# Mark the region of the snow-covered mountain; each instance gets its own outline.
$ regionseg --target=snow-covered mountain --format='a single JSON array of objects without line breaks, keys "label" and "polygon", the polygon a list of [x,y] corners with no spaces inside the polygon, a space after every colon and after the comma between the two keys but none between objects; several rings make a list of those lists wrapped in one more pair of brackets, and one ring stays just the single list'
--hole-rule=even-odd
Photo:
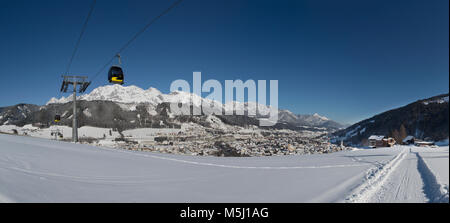
[{"label": "snow-covered mountain", "polygon": [[[164,102],[171,103],[171,102],[184,103],[188,103],[192,100],[193,105],[199,107],[203,103],[214,103],[219,106],[223,106],[220,102],[209,100],[188,92],[176,91],[166,94],[161,93],[158,89],[151,87],[146,90],[133,85],[129,86],[113,85],[108,85],[102,86],[96,88],[87,94],[77,96],[77,100],[92,101],[112,101],[120,104],[122,108],[127,108],[131,110],[135,109],[136,105],[141,104],[145,104],[156,109],[156,106]],[[66,103],[72,101],[72,96],[64,97],[64,96],[58,99],[53,97],[45,105]]]},{"label": "snow-covered mountain", "polygon": [[[96,88],[87,94],[77,96],[77,100],[92,101],[112,101],[121,104],[123,108],[128,108],[132,110],[136,107],[137,104],[146,104],[155,108],[159,104],[165,102],[170,103],[174,102],[187,104],[192,101],[192,105],[199,107],[203,104],[214,105],[219,108],[222,108],[224,112],[230,109],[232,110],[232,104],[235,103],[236,110],[239,109],[246,111],[249,106],[257,106],[256,102],[248,102],[244,103],[238,102],[230,102],[223,104],[220,102],[204,98],[192,93],[180,91],[175,91],[168,94],[163,94],[157,89],[152,87],[146,90],[133,85],[129,86],[113,85],[107,85]],[[61,103],[66,103],[72,101],[72,96],[67,96],[69,97],[51,98],[45,105]],[[267,106],[261,106],[257,108],[266,113],[271,109]]]},{"label": "snow-covered mountain", "polygon": [[[242,126],[249,125],[258,125],[258,118],[264,116],[260,114],[268,114],[270,107],[264,105],[260,106],[255,102],[229,102],[225,104],[198,96],[188,92],[177,91],[165,94],[155,88],[142,89],[136,86],[107,85],[95,88],[89,93],[77,96],[79,113],[79,124],[103,127],[122,127],[126,129],[147,126],[158,127],[161,123],[167,125],[176,125],[185,122],[194,122],[203,125],[210,125],[211,116],[199,117],[176,117],[170,112],[169,103],[175,102],[187,104],[193,101],[193,108],[199,108],[202,104],[211,105],[225,112],[233,110],[233,103],[236,110],[242,110],[246,115],[249,107],[257,107],[257,116],[227,115],[218,116],[225,124]],[[51,123],[55,114],[61,115],[63,125],[69,125],[73,116],[71,104],[72,95],[59,98],[51,98],[44,106],[30,105],[19,105],[0,108],[0,125],[9,124],[22,125],[36,123]],[[287,110],[279,110],[279,120],[275,128],[323,130],[335,130],[343,126],[318,114],[308,115],[297,115]]]},{"label": "snow-covered mountain", "polygon": [[[83,95],[77,96],[77,100],[94,101],[98,100],[109,101],[117,102],[127,104],[136,103],[148,103],[156,105],[161,103],[166,100],[167,95],[163,94],[155,88],[150,88],[146,90],[133,85],[129,86],[113,85],[107,85],[96,88],[89,93]],[[45,104],[62,103],[66,103],[72,101],[72,96],[70,95],[67,97],[62,97],[58,99],[53,97]]]},{"label": "snow-covered mountain", "polygon": [[30,104],[18,104],[14,106],[2,107],[0,107],[0,124],[3,125],[12,124],[29,117],[35,112],[39,110],[39,106]]},{"label": "snow-covered mountain", "polygon": [[299,127],[312,127],[329,129],[336,130],[346,127],[345,125],[336,122],[327,118],[316,113],[312,115],[308,114],[295,114],[291,112],[288,110],[279,110],[279,122],[294,124]]},{"label": "snow-covered mountain", "polygon": [[[209,104],[214,103],[216,107],[219,107],[226,111],[230,108],[230,104],[234,103],[235,109],[247,111],[250,106],[254,106],[263,114],[267,114],[270,108],[267,106],[258,106],[258,104],[254,102],[248,102],[244,103],[238,102],[230,102],[223,104],[220,102],[203,98],[195,94],[179,91],[172,92],[168,94],[161,93],[157,88],[150,88],[146,90],[133,85],[129,86],[113,85],[107,85],[96,88],[89,93],[84,95],[78,96],[76,100],[95,101],[110,101],[118,103],[124,108],[134,110],[138,104],[146,104],[150,113],[155,114],[157,105],[166,102],[188,103],[192,100],[194,106],[200,107],[203,104]],[[330,129],[339,129],[344,127],[344,126],[316,113],[312,115],[306,114],[299,115],[293,113],[288,110],[279,110],[279,123],[285,123],[292,124],[299,127],[316,127]],[[51,98],[46,105],[58,103],[66,103],[72,100],[71,96],[58,98]]]}]

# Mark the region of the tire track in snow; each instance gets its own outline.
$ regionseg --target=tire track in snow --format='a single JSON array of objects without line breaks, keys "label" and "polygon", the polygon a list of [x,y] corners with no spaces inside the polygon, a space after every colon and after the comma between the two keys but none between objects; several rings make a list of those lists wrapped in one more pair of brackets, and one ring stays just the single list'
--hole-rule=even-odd
[{"label": "tire track in snow", "polygon": [[409,172],[410,171],[409,168],[406,168],[406,170],[402,175],[401,181],[400,184],[396,185],[396,187],[395,200],[399,200],[401,199],[400,195],[402,194],[402,186],[411,184],[410,183]]},{"label": "tire track in snow", "polygon": [[404,149],[390,161],[385,164],[369,170],[366,176],[366,180],[359,186],[355,189],[353,191],[350,196],[345,199],[345,202],[356,203],[365,203],[369,202],[372,197],[377,193],[389,177],[395,170],[405,158],[407,155],[408,150]]},{"label": "tire track in snow", "polygon": [[398,203],[396,202],[407,203],[423,203],[430,202],[428,198],[425,194],[423,189],[424,183],[420,174],[417,168],[418,164],[418,160],[416,155],[410,151],[402,162],[392,173],[385,182],[376,193],[371,198],[369,202]]}]

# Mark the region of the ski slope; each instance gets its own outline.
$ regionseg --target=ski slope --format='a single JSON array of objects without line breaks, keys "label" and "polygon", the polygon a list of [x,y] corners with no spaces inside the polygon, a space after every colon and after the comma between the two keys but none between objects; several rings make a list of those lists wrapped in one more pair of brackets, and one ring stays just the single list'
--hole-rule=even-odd
[{"label": "ski slope", "polygon": [[28,137],[0,134],[0,202],[448,202],[449,146],[436,148],[424,148],[400,146],[392,148],[364,149],[327,154],[317,155],[262,157],[201,157],[121,150]]}]

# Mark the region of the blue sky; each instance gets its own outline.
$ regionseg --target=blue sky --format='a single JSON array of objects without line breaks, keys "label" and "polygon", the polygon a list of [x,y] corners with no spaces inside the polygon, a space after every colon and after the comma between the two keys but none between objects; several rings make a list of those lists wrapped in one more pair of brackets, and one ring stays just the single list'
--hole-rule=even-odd
[{"label": "blue sky", "polygon": [[[192,71],[201,71],[203,80],[216,79],[223,83],[228,79],[279,80],[279,107],[298,113],[318,113],[344,123],[352,123],[389,109],[404,105],[415,100],[449,92],[449,27],[448,0],[396,0],[340,1],[324,0],[304,1],[186,0],[176,8],[153,25],[122,54],[123,66],[126,71],[126,85],[136,85],[143,88],[155,87],[167,94],[172,81],[178,79],[192,80]],[[66,67],[90,5],[91,0],[34,0],[1,1],[0,16],[0,73],[3,84],[0,90],[0,107],[20,103],[45,104],[48,99],[59,95],[60,77]],[[126,41],[152,18],[170,5],[173,1],[159,0],[149,1],[127,0],[98,0],[92,16],[71,69],[71,73],[93,76]],[[95,87],[107,84],[105,70],[93,83],[88,92]]]}]

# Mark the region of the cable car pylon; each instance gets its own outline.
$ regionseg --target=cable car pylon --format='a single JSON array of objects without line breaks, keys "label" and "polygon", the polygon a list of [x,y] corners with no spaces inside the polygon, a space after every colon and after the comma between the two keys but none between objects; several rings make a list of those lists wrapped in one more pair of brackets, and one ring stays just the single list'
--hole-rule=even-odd
[{"label": "cable car pylon", "polygon": [[78,88],[78,92],[81,93],[85,92],[85,91],[90,84],[91,82],[86,81],[88,77],[86,76],[69,76],[63,75],[63,80],[60,91],[63,92],[67,92],[69,85],[73,86],[72,87],[73,95],[73,116],[72,137],[72,141],[74,142],[78,142],[77,110],[76,107],[76,100],[77,86]]}]

